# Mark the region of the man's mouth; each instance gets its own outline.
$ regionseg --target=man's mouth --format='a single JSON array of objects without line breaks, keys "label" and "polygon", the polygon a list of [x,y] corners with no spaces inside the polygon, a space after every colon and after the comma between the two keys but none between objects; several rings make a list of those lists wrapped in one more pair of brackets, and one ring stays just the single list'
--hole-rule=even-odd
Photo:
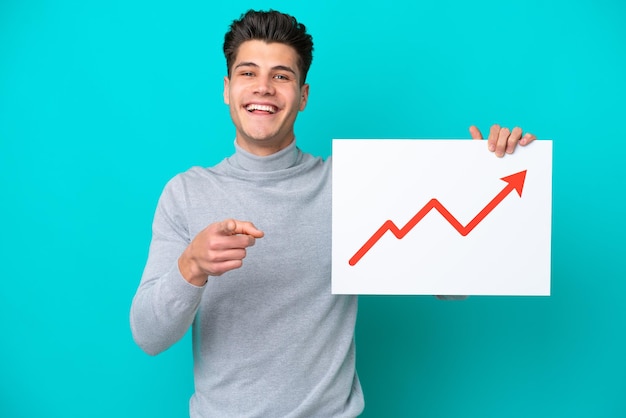
[{"label": "man's mouth", "polygon": [[250,104],[246,106],[246,110],[249,112],[263,112],[271,114],[275,114],[277,112],[277,108],[273,106],[269,105],[254,104]]}]

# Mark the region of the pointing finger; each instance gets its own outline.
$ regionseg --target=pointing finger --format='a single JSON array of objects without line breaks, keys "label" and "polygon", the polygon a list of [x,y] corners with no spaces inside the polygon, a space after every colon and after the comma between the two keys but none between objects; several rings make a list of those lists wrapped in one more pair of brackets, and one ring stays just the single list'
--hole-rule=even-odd
[{"label": "pointing finger", "polygon": [[221,222],[221,231],[226,235],[236,235],[240,234],[249,235],[255,238],[259,238],[263,237],[264,233],[260,230],[255,227],[251,222],[244,221],[240,221],[233,219],[228,219]]}]

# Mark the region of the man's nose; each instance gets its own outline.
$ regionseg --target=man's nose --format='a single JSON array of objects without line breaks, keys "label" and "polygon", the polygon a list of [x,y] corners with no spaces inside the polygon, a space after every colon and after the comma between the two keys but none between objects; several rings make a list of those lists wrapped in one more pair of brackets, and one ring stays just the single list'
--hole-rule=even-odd
[{"label": "man's nose", "polygon": [[257,77],[255,87],[255,93],[263,95],[270,95],[274,94],[274,89],[271,77]]}]

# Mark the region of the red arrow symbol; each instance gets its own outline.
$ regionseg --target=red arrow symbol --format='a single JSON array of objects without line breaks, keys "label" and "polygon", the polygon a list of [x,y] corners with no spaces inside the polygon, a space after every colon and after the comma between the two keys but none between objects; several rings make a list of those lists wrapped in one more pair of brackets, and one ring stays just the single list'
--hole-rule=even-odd
[{"label": "red arrow symbol", "polygon": [[432,199],[421,209],[416,214],[405,226],[400,229],[393,221],[387,220],[366,242],[352,257],[349,261],[350,266],[356,265],[359,261],[378,241],[387,231],[391,231],[399,240],[405,237],[432,209],[436,209],[462,236],[466,236],[499,204],[515,189],[520,197],[521,197],[527,170],[519,172],[500,179],[508,183],[501,192],[500,192],[464,227],[437,199]]}]

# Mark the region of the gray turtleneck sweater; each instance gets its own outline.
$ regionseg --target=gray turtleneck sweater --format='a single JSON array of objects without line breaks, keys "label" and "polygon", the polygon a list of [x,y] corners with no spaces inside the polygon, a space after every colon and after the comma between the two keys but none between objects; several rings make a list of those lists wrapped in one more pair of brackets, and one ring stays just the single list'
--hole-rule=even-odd
[{"label": "gray turtleneck sweater", "polygon": [[[195,391],[190,401],[190,417],[355,417],[363,410],[363,396],[355,368],[354,330],[357,306],[356,296],[331,295],[331,163],[301,152],[294,144],[269,157],[257,157],[236,146],[236,153],[212,168],[194,168],[173,178],[166,186],[159,201],[153,224],[153,235],[146,267],[131,308],[131,328],[136,341],[147,353],[156,354],[171,346],[193,326],[193,342]],[[210,224],[228,218],[251,221],[266,234],[248,249],[243,267],[210,279],[205,286],[199,288],[186,282],[178,270],[177,259],[196,234]]]}]

